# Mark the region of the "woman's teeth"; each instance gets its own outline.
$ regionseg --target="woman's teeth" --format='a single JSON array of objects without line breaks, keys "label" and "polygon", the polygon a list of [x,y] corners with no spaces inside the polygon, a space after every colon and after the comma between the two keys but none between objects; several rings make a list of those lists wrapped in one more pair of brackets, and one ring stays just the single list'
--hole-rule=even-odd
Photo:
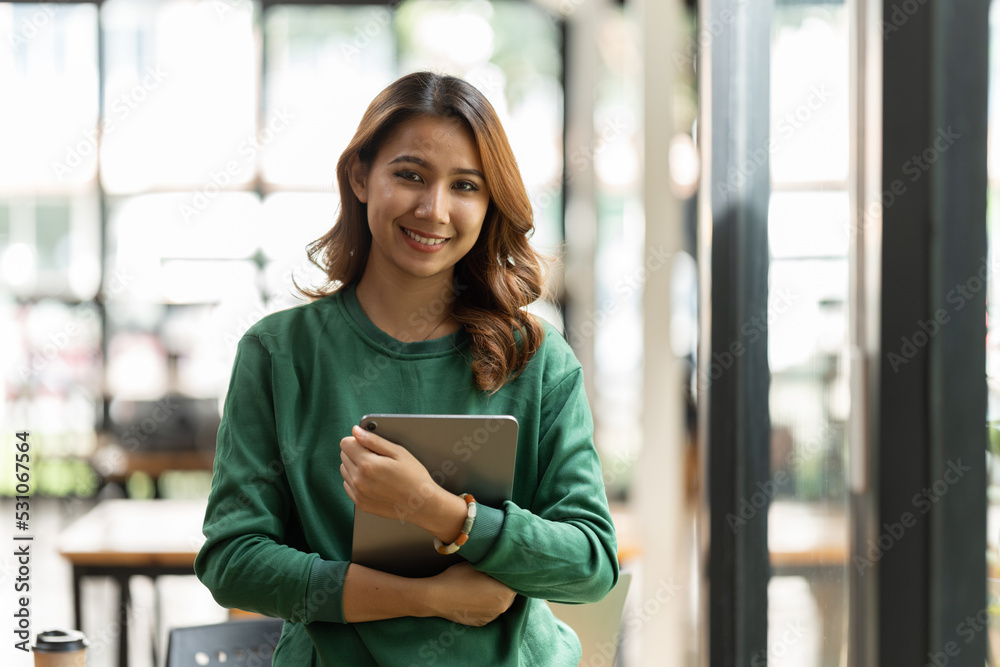
[{"label": "woman's teeth", "polygon": [[427,245],[437,245],[442,243],[447,240],[443,238],[433,239],[422,237],[416,234],[405,228],[402,230],[412,239],[422,244]]}]

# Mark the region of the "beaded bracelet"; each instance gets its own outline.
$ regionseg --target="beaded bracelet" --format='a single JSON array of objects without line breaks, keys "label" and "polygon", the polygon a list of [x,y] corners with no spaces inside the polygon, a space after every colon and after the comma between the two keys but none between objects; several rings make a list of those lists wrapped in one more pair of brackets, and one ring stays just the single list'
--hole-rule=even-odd
[{"label": "beaded bracelet", "polygon": [[434,541],[435,548],[441,555],[448,555],[457,552],[461,546],[465,544],[469,537],[477,512],[477,504],[474,497],[468,493],[464,493],[459,496],[467,502],[467,515],[459,536],[453,543],[446,545],[439,539],[435,536]]}]

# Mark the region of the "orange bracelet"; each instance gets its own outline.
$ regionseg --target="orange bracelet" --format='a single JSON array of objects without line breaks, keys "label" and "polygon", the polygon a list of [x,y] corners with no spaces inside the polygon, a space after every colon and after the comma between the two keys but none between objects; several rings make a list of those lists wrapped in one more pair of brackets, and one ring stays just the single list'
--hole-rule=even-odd
[{"label": "orange bracelet", "polygon": [[467,502],[467,515],[459,536],[453,543],[446,545],[436,537],[434,539],[434,545],[439,554],[448,555],[457,552],[461,546],[465,544],[468,539],[471,530],[477,513],[477,504],[472,494],[464,493],[459,496]]}]

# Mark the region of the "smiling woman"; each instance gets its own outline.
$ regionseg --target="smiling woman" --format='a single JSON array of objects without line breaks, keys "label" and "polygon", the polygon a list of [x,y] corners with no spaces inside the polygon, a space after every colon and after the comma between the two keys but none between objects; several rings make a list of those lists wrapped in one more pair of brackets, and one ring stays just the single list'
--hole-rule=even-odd
[{"label": "smiling woman", "polygon": [[[221,604],[287,619],[273,664],[405,665],[410,664],[571,667],[581,660],[581,641],[554,615],[545,600],[579,603],[601,600],[618,580],[617,547],[579,363],[560,334],[524,310],[541,292],[542,262],[527,242],[533,228],[531,208],[506,136],[490,103],[472,85],[452,77],[419,72],[396,81],[374,99],[337,166],[342,206],[335,227],[310,246],[310,257],[326,272],[326,285],[306,292],[314,302],[269,315],[249,329],[239,345],[218,438],[215,473],[204,528],[207,539],[196,561],[195,571]],[[368,413],[513,415],[519,424],[511,499],[492,506],[475,501],[477,489],[445,490],[408,450],[357,425]],[[461,556],[465,561],[424,579],[396,576],[351,562],[355,510],[407,522],[426,532],[428,550]]]},{"label": "smiling woman", "polygon": [[[477,89],[460,79],[420,72],[405,76],[379,94],[366,111],[354,137],[339,160],[337,170],[342,203],[336,226],[310,246],[310,257],[327,274],[327,285],[303,293],[316,299],[355,284],[361,305],[377,325],[386,325],[397,340],[420,340],[462,327],[468,331],[477,387],[494,391],[520,372],[541,343],[542,328],[523,308],[540,298],[544,279],[542,260],[527,241],[534,228],[532,209],[506,134],[492,106]],[[443,302],[450,307],[448,318],[436,320],[417,314]],[[431,245],[414,236],[441,242]]]}]

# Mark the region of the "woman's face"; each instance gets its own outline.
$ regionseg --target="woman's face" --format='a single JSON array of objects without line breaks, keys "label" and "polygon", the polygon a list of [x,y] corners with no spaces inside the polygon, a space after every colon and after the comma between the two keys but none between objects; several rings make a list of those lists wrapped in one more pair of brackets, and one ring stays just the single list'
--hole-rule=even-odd
[{"label": "woman's face", "polygon": [[474,245],[480,233],[490,199],[478,150],[472,133],[461,121],[430,116],[423,116],[406,122],[393,131],[382,145],[368,168],[356,162],[351,171],[352,188],[359,200],[367,204],[367,214],[373,240],[365,270],[389,271],[398,278],[451,278],[454,266]]}]

